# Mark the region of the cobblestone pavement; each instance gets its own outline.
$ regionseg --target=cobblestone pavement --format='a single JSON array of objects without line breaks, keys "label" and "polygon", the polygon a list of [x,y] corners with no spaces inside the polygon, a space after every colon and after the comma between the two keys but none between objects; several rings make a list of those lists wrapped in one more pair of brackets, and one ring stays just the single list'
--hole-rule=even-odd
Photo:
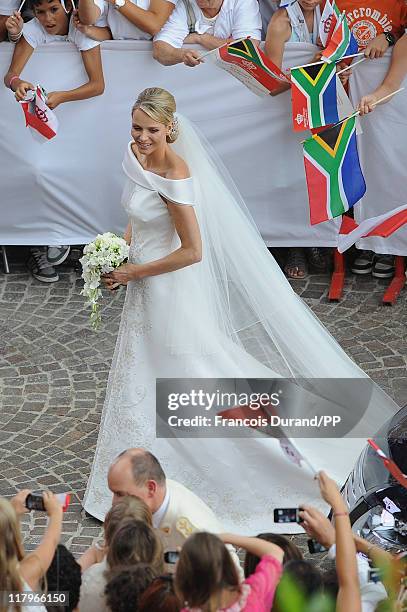
[{"label": "cobblestone pavement", "polygon": [[[75,491],[73,502],[64,516],[63,540],[77,556],[100,535],[100,523],[81,511],[81,502],[94,451],[106,383],[119,323],[124,291],[105,297],[103,313],[105,324],[103,331],[95,333],[88,327],[88,315],[80,292],[81,280],[70,264],[60,267],[60,282],[48,286],[32,279],[21,263],[12,263],[12,274],[5,275],[0,272],[0,494],[8,497],[23,488],[40,489],[48,488],[55,492]],[[406,347],[407,310],[405,290],[395,307],[383,307],[380,302],[385,282],[350,275],[346,282],[344,299],[338,304],[327,302],[328,275],[313,275],[306,280],[294,281],[293,286],[323,322],[352,358],[401,405],[407,404]],[[39,542],[47,520],[40,512],[23,518],[25,545],[28,551]]]}]

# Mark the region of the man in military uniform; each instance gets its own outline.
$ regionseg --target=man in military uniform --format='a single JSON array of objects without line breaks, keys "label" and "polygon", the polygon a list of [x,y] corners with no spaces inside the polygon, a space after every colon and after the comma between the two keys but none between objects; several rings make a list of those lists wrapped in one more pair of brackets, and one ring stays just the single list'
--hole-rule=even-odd
[{"label": "man in military uniform", "polygon": [[[164,551],[176,551],[180,549],[185,541],[194,531],[205,531],[213,533],[222,533],[224,529],[214,513],[204,501],[183,485],[173,480],[167,479],[161,465],[156,457],[146,450],[141,448],[134,448],[121,453],[110,467],[108,474],[108,485],[113,495],[113,504],[122,497],[127,495],[140,497],[149,507],[153,515],[153,526],[159,530],[164,546]],[[229,547],[232,555],[240,570],[239,560],[233,547]]]}]

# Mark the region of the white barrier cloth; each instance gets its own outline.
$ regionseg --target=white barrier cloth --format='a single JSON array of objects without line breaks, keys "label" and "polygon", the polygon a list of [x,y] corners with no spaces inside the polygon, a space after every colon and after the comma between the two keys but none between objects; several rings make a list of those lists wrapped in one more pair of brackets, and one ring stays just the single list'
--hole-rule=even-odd
[{"label": "white barrier cloth", "polygon": [[[258,98],[230,75],[207,63],[192,69],[182,65],[163,67],[151,58],[151,43],[146,41],[106,41],[102,46],[106,89],[103,96],[74,103],[63,104],[54,111],[60,123],[57,137],[42,145],[34,142],[21,121],[21,111],[10,90],[0,86],[0,158],[1,212],[0,245],[86,244],[98,234],[110,231],[121,234],[126,224],[126,217],[120,203],[123,180],[121,164],[130,131],[130,110],[139,92],[148,86],[161,86],[175,94],[179,111],[196,123],[220,155],[236,182],[267,244],[275,246],[336,246],[340,221],[330,221],[314,227],[310,226],[308,201],[300,141],[303,137],[292,132],[290,92],[267,98]],[[56,43],[37,48],[21,76],[34,83],[39,77],[47,91],[64,90],[81,85],[86,77],[80,55],[70,43]],[[398,151],[397,168],[392,168],[392,202],[384,203],[390,210],[405,203],[399,200],[405,175],[406,117],[398,109],[397,122],[384,130],[387,155],[392,150],[394,139],[403,144],[404,166],[401,173],[401,151]],[[299,65],[311,60],[316,48],[308,44],[287,44],[284,67]],[[385,186],[379,184],[384,154],[373,170],[368,147],[364,146],[367,129],[363,124],[364,133],[361,140],[361,157],[367,167],[368,195],[370,191],[369,176],[375,172],[373,193],[382,194]],[[364,63],[357,67],[354,78],[362,76],[366,65],[376,69],[366,77],[365,94],[384,76],[388,62],[387,58]],[[0,45],[0,65],[3,75],[8,69],[13,47],[8,42]],[[406,109],[406,97],[403,91],[391,105]],[[368,120],[369,127],[382,110],[378,108]],[[370,217],[386,211],[377,209],[365,214]]]}]

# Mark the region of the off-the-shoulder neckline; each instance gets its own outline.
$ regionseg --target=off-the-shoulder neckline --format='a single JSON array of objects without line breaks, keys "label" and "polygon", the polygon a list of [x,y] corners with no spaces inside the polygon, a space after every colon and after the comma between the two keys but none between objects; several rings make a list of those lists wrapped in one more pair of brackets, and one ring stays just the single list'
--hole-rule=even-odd
[{"label": "off-the-shoulder neckline", "polygon": [[138,165],[139,165],[143,172],[145,172],[165,181],[176,182],[188,181],[192,180],[192,176],[187,177],[182,179],[172,179],[164,177],[154,172],[145,169],[142,165],[140,161],[135,154],[132,148],[132,142],[129,142],[128,148],[129,146],[130,153]]}]

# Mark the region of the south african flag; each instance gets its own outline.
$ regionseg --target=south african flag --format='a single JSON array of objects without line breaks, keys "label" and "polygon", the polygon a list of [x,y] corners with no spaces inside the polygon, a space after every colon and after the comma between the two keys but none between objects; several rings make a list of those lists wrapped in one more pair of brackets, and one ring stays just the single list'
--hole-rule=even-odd
[{"label": "south african flag", "polygon": [[317,224],[341,215],[348,210],[361,199],[367,189],[361,169],[357,150],[355,117],[350,117],[343,122],[320,132],[304,142],[304,161],[309,200],[311,225]]},{"label": "south african flag", "polygon": [[307,65],[294,68],[291,69],[291,81],[292,111],[294,131],[300,131],[312,128],[334,124],[339,121],[337,102],[336,79],[336,68],[335,64],[329,64],[322,62],[311,65]]},{"label": "south african flag", "polygon": [[248,37],[222,46],[206,55],[205,58],[213,62],[219,67],[227,71],[249,88],[254,93],[260,96],[267,96],[278,89],[284,83],[289,84],[289,79]]},{"label": "south african flag", "polygon": [[338,23],[326,47],[322,53],[321,59],[327,63],[340,61],[343,57],[355,54],[358,52],[358,45],[354,36],[349,28],[346,17],[344,12]]}]

